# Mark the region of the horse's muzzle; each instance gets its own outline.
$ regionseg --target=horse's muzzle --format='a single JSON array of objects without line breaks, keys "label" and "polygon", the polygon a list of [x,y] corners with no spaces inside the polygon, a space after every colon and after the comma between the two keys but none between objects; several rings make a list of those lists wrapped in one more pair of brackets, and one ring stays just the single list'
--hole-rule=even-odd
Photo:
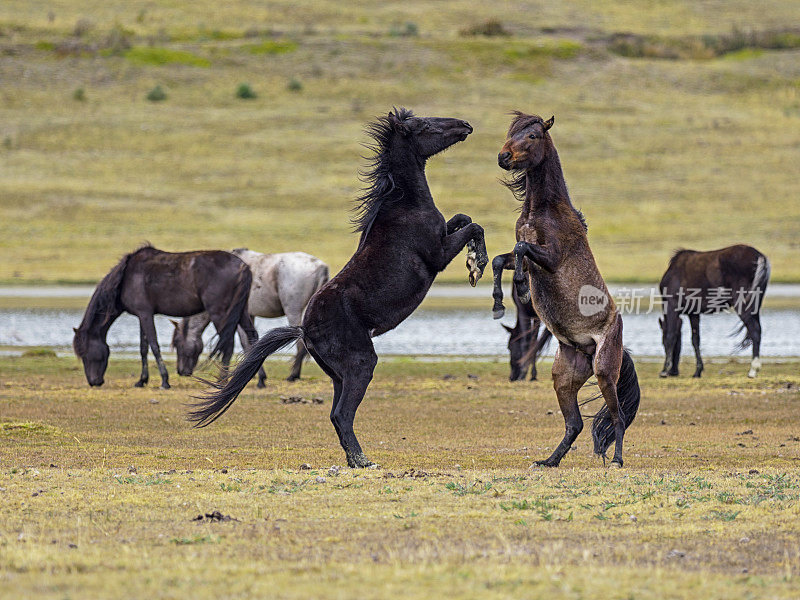
[{"label": "horse's muzzle", "polygon": [[502,169],[506,170],[510,170],[510,159],[513,153],[509,152],[502,152],[498,154],[498,164]]}]

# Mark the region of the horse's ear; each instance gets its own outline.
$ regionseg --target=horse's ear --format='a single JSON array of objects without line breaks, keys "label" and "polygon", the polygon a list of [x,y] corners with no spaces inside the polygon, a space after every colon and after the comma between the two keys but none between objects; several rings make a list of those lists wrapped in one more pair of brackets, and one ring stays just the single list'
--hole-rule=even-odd
[{"label": "horse's ear", "polygon": [[555,119],[554,115],[549,119],[543,123],[545,131],[549,130],[553,125]]},{"label": "horse's ear", "polygon": [[391,111],[388,114],[388,119],[389,123],[394,131],[399,133],[405,136],[409,133],[408,127],[400,120],[395,112]]},{"label": "horse's ear", "polygon": [[513,328],[508,326],[504,324],[501,324],[502,326],[509,334],[513,332]]}]

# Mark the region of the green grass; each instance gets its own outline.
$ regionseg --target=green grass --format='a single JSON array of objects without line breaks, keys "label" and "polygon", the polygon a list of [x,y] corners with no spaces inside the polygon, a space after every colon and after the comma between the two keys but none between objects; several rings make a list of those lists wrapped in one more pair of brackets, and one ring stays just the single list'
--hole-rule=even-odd
[{"label": "green grass", "polygon": [[[506,362],[428,362],[407,358],[382,361],[355,423],[363,445],[383,468],[363,471],[342,468],[343,456],[328,418],[331,382],[312,364],[295,385],[282,380],[290,366],[283,361],[268,361],[268,389],[249,388],[223,418],[204,430],[192,429],[184,419],[185,401],[200,390],[196,381],[173,377],[174,389],[133,388],[139,361],[112,359],[105,387],[88,389],[77,359],[0,358],[3,386],[0,391],[0,576],[5,598],[127,597],[176,598],[435,598],[675,598],[796,598],[800,592],[798,438],[795,418],[800,380],[797,361],[767,362],[757,380],[745,378],[745,364],[710,362],[702,380],[658,378],[658,363],[637,363],[643,394],[640,412],[626,435],[626,466],[621,470],[604,468],[585,430],[558,470],[530,469],[533,460],[549,453],[564,432],[545,364],[539,382],[508,382]],[[325,404],[281,404],[280,395],[324,396]],[[215,510],[231,520],[196,519]]]},{"label": "green grass", "polygon": [[125,53],[125,57],[134,64],[143,65],[151,65],[162,66],[170,64],[178,64],[203,67],[209,67],[211,62],[207,59],[186,51],[176,50],[167,48],[149,47],[133,47]]},{"label": "green grass", "polygon": [[[0,137],[0,283],[98,281],[122,255],[146,240],[167,250],[249,247],[263,251],[303,250],[323,258],[335,272],[346,262],[358,242],[349,221],[363,161],[364,123],[393,106],[407,105],[419,113],[467,118],[476,128],[470,139],[431,161],[427,172],[434,196],[446,216],[465,211],[485,227],[491,255],[511,248],[517,204],[497,180],[502,174],[495,162],[513,108],[557,116],[553,133],[574,203],[586,213],[592,247],[604,276],[615,281],[657,281],[675,247],[709,249],[742,241],[754,245],[771,257],[774,281],[800,281],[797,232],[800,227],[800,185],[795,168],[800,120],[800,55],[792,32],[778,33],[796,21],[796,6],[789,1],[709,3],[669,0],[638,7],[609,1],[540,2],[534,10],[514,10],[460,0],[437,3],[341,3],[325,0],[301,9],[289,2],[182,3],[164,0],[153,4],[65,0],[50,7],[16,0],[0,4],[0,79],[4,81]],[[610,46],[614,35],[624,33],[682,47],[736,48],[735,30],[744,32],[744,49],[715,58],[669,60],[618,56]],[[459,32],[494,19],[511,35],[463,37]],[[439,277],[450,282],[465,282],[462,258]],[[231,92],[246,80],[259,95],[243,103]],[[148,102],[144,96],[158,84],[169,93],[164,102]],[[414,24],[416,35],[390,35],[408,23]],[[92,23],[78,39],[73,33],[87,18]],[[70,99],[77,87],[86,91],[82,103]],[[291,81],[302,82],[302,92],[292,91]]]}]

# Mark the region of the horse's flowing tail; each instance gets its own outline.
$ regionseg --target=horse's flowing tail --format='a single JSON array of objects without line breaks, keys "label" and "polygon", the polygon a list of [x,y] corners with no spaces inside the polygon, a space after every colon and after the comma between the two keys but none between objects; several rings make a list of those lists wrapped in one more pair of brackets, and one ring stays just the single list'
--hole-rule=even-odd
[{"label": "horse's flowing tail", "polygon": [[202,401],[193,405],[194,409],[188,413],[189,420],[194,421],[196,427],[202,427],[211,423],[221,416],[232,404],[248,383],[256,374],[266,358],[270,355],[293,342],[303,337],[305,331],[300,327],[287,326],[273,329],[268,332],[252,345],[250,349],[232,372],[224,374],[218,382],[207,382],[216,390],[206,396],[198,397]]},{"label": "horse's flowing tail", "polygon": [[[623,350],[623,358],[617,388],[617,393],[621,414],[626,430],[634,420],[640,401],[640,391],[638,379],[634,364],[627,350]],[[594,442],[594,453],[604,456],[607,449],[615,440],[615,432],[610,413],[607,406],[603,406],[595,415],[592,427],[592,434]]]},{"label": "horse's flowing tail", "polygon": [[226,348],[233,349],[234,339],[243,311],[248,309],[249,296],[252,280],[252,274],[249,267],[243,264],[236,286],[231,305],[225,318],[222,330],[218,332],[218,339],[209,356],[209,360],[212,360],[218,356],[223,355]]},{"label": "horse's flowing tail", "polygon": [[520,368],[526,368],[533,362],[534,358],[539,359],[541,358],[541,352],[547,348],[553,336],[549,329],[544,326],[542,332],[528,350],[518,361]]}]

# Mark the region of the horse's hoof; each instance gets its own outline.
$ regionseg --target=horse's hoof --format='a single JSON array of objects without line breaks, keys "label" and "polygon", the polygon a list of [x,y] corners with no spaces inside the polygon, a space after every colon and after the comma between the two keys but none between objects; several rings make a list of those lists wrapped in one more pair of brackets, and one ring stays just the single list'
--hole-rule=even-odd
[{"label": "horse's hoof", "polygon": [[695,378],[701,378],[701,372],[698,371],[694,373],[692,377]]},{"label": "horse's hoof", "polygon": [[141,388],[145,386],[147,382],[148,381],[144,381],[140,380],[141,381],[137,381],[134,385],[134,387]]},{"label": "horse's hoof", "polygon": [[352,468],[378,468],[377,464],[371,461],[362,453],[360,453],[353,455],[347,455],[348,466]]},{"label": "horse's hoof", "polygon": [[612,468],[619,469],[623,467],[622,459],[615,459],[610,462],[609,467]]},{"label": "horse's hoof", "polygon": [[296,381],[300,379],[300,376],[298,375],[289,375],[286,379],[287,382],[292,382]]},{"label": "horse's hoof", "polygon": [[160,387],[163,389],[168,390],[166,389],[171,389],[171,387],[169,383],[165,382],[163,382]]},{"label": "horse's hoof", "polygon": [[752,379],[757,377],[758,372],[757,370],[751,369],[748,373],[748,377]]},{"label": "horse's hoof", "polygon": [[559,466],[559,461],[552,461],[549,459],[545,460],[535,461],[534,466],[544,467],[549,468],[555,468]]},{"label": "horse's hoof", "polygon": [[497,320],[501,319],[504,316],[505,312],[504,306],[499,308],[493,309],[492,313],[493,319]]},{"label": "horse's hoof", "polygon": [[266,388],[266,385],[264,381],[262,380],[260,380],[257,384],[257,388],[262,389]]}]

